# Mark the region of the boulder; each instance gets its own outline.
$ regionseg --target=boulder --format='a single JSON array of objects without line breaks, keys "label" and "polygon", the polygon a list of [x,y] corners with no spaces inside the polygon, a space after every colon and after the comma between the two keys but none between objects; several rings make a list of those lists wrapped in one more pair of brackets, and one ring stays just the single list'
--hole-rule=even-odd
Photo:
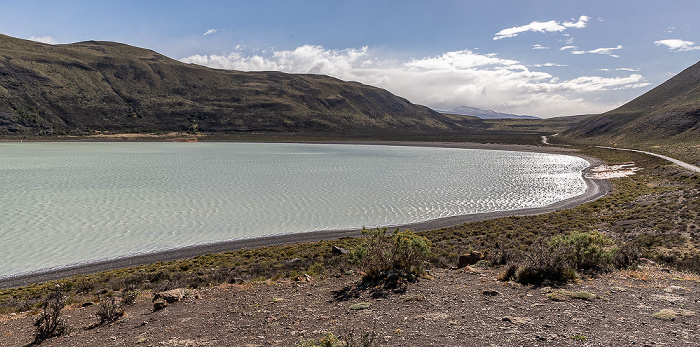
[{"label": "boulder", "polygon": [[153,302],[157,301],[158,299],[162,299],[168,303],[172,303],[180,301],[186,296],[186,292],[183,288],[179,288],[166,291],[156,293],[154,297]]},{"label": "boulder", "polygon": [[475,264],[479,261],[484,259],[485,255],[481,252],[475,251],[469,253],[460,255],[459,257],[458,264],[458,268],[462,268],[471,265]]},{"label": "boulder", "polygon": [[153,310],[154,312],[157,311],[164,309],[168,305],[166,301],[162,299],[157,299],[153,301]]},{"label": "boulder", "polygon": [[332,245],[332,254],[342,255],[343,254],[348,254],[349,252],[348,250],[334,245],[333,247]]}]

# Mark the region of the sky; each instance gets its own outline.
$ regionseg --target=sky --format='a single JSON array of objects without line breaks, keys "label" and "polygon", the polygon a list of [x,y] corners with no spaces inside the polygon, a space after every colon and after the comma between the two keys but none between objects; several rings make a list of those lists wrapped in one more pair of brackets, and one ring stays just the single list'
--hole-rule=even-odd
[{"label": "sky", "polygon": [[354,0],[208,1],[152,0],[88,1],[84,0],[18,1],[0,0],[0,34],[52,44],[65,44],[90,40],[119,42],[149,49],[183,62],[218,68],[248,71],[273,70],[294,73],[322,74],[384,88],[413,102],[439,110],[447,110],[463,105],[502,112],[546,117],[599,113],[614,109],[660,84],[700,60],[700,0],[661,1],[641,0],[532,1],[522,0],[448,0],[432,1]]}]

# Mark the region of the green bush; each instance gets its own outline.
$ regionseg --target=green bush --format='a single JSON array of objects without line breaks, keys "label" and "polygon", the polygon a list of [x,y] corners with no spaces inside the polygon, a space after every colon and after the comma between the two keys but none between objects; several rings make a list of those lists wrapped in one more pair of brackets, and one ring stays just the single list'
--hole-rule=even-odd
[{"label": "green bush", "polygon": [[[509,269],[513,274],[513,278],[516,282],[527,285],[531,284],[535,285],[539,285],[547,283],[563,283],[574,280],[578,277],[569,255],[571,247],[559,244],[547,243],[540,241],[532,245],[530,252],[526,254],[524,262],[515,269]],[[505,281],[511,278],[504,276]]]},{"label": "green bush", "polygon": [[605,271],[612,270],[615,257],[619,249],[615,244],[613,240],[601,233],[595,232],[575,232],[565,235],[558,235],[551,238],[549,244],[555,247],[560,247],[564,249],[568,249],[566,256],[571,264],[576,270],[585,271]]},{"label": "green bush", "polygon": [[365,273],[363,281],[397,281],[401,279],[413,280],[424,272],[423,264],[430,253],[430,243],[425,237],[416,235],[413,231],[401,231],[397,229],[391,234],[387,234],[387,228],[378,228],[374,230],[363,229],[362,233],[366,237],[361,244],[354,248],[351,253],[351,261],[355,264]]},{"label": "green bush", "polygon": [[522,284],[530,284],[539,285],[547,283],[557,284],[574,280],[578,277],[577,270],[590,273],[611,270],[616,267],[626,267],[636,262],[638,255],[634,248],[625,247],[621,250],[610,238],[599,232],[574,232],[564,235],[557,235],[551,238],[546,242],[540,241],[532,245],[530,251],[525,255],[525,259],[521,264],[513,265],[501,276],[502,280],[514,280]]}]

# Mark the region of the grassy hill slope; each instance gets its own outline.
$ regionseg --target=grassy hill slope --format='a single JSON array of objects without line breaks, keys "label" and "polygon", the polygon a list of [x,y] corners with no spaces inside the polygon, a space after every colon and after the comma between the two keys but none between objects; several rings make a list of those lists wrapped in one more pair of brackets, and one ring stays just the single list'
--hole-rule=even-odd
[{"label": "grassy hill slope", "polygon": [[587,119],[564,132],[561,136],[576,141],[626,147],[644,148],[648,149],[657,146],[670,153],[672,148],[685,147],[694,147],[697,153],[700,142],[700,61],[664,83],[626,104],[614,110]]},{"label": "grassy hill slope", "polygon": [[113,42],[85,42],[63,45],[49,45],[0,35],[0,134],[84,134],[100,130],[116,132],[139,132],[198,131],[219,133],[288,132],[360,133],[367,132],[452,132],[465,126],[423,106],[415,105],[382,89],[319,75],[295,75],[276,72],[244,72],[213,69],[181,63],[152,51]]}]

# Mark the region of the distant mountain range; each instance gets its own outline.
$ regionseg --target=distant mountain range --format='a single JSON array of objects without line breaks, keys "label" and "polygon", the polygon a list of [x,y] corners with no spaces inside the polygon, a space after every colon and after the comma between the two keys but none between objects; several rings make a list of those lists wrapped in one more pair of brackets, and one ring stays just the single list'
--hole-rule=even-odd
[{"label": "distant mountain range", "polygon": [[98,131],[123,132],[176,132],[180,131],[226,133],[274,132],[383,134],[404,133],[428,133],[461,131],[470,120],[453,119],[423,106],[416,105],[383,89],[320,75],[289,74],[278,72],[245,72],[213,69],[179,62],[149,50],[118,43],[93,41],[62,45],[50,45],[0,35],[0,134],[89,134]]},{"label": "distant mountain range", "polygon": [[461,115],[474,116],[483,119],[540,119],[539,117],[523,115],[517,115],[497,112],[492,110],[485,110],[474,107],[465,106],[461,106],[451,110],[443,111],[438,111],[443,113]]},{"label": "distant mountain range", "polygon": [[700,143],[700,61],[655,88],[622,106],[614,110],[598,115],[590,117],[561,134],[561,136],[576,140],[583,140],[599,144],[614,145],[659,144]]}]

